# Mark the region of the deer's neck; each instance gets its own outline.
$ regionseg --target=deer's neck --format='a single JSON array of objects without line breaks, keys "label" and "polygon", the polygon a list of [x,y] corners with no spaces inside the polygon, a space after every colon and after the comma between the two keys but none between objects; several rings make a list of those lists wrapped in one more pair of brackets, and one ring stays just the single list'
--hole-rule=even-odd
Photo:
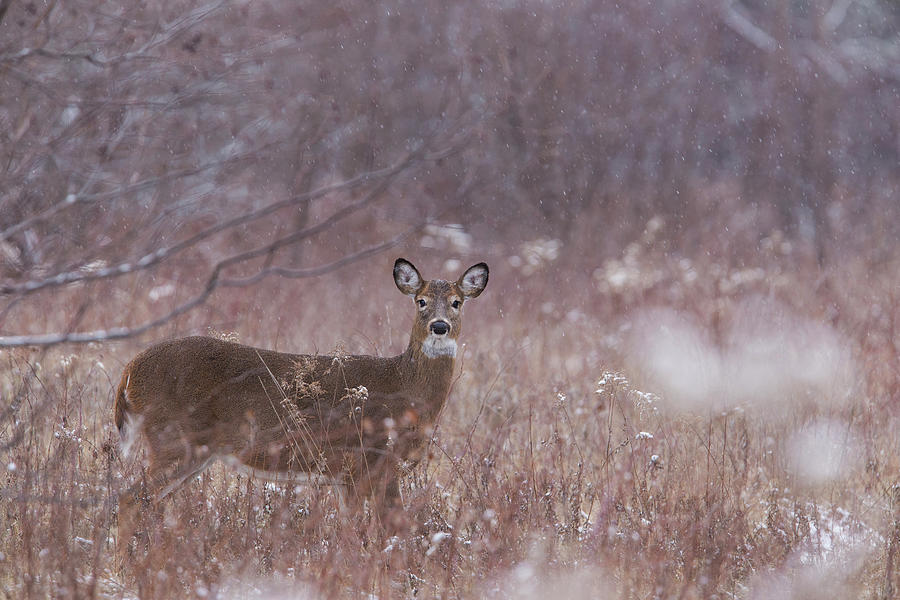
[{"label": "deer's neck", "polygon": [[412,338],[409,345],[404,353],[398,357],[400,368],[405,384],[416,391],[422,402],[437,411],[443,404],[446,399],[451,384],[455,362],[455,353],[433,354],[423,350],[423,343],[419,340]]}]

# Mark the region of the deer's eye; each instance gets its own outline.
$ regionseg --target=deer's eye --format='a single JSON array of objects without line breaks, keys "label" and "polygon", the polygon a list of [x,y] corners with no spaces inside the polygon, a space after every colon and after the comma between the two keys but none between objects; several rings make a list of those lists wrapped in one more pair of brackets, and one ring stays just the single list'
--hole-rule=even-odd
[{"label": "deer's eye", "polygon": [[426,305],[427,304],[425,299],[424,299],[421,298],[417,300],[417,303],[419,307],[424,308]]},{"label": "deer's eye", "polygon": [[456,299],[458,300],[454,300],[451,305],[453,307],[451,308],[457,309],[459,308],[461,304],[460,300]]}]

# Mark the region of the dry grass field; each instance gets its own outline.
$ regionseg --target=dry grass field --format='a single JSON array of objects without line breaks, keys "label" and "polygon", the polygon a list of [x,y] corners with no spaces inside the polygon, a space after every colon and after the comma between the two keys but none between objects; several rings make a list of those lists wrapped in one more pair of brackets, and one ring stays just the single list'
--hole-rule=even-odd
[{"label": "dry grass field", "polygon": [[[900,596],[900,9],[896,0],[476,0],[468,3],[433,0],[148,0],[141,2],[0,0],[0,599],[240,598],[321,600],[334,598],[799,600],[817,598],[886,600]],[[119,494],[144,476],[142,456],[122,457],[112,402],[122,369],[135,354],[156,341],[201,333],[292,353],[395,355],[406,347],[415,308],[394,286],[390,267],[402,255],[429,277],[454,278],[478,260],[490,264],[490,283],[465,312],[454,381],[425,458],[402,477],[403,505],[386,531],[375,511],[346,512],[329,489],[265,485],[218,463],[164,501],[164,514],[124,565],[117,563]]]},{"label": "dry grass field", "polygon": [[[121,460],[112,418],[112,395],[122,366],[145,340],[3,352],[0,454],[4,465],[0,547],[0,590],[4,597],[430,598],[821,598],[891,598],[898,588],[900,414],[898,410],[898,255],[853,256],[823,273],[810,257],[775,234],[739,267],[704,257],[670,259],[659,249],[664,224],[656,220],[618,257],[589,270],[566,263],[567,250],[546,239],[511,247],[514,253],[483,255],[493,268],[489,288],[478,302],[467,307],[458,373],[427,459],[403,478],[407,530],[389,538],[370,515],[343,514],[329,491],[259,484],[220,464],[201,475],[167,501],[165,524],[123,573],[115,565],[117,493],[140,475],[140,464]],[[165,334],[186,333],[234,318],[229,334],[249,343],[299,351],[396,353],[403,349],[412,310],[394,288],[386,254],[301,286],[280,281],[226,295],[224,304],[175,322]],[[425,276],[457,271],[459,262],[420,245],[420,235],[396,253],[421,254]]]}]

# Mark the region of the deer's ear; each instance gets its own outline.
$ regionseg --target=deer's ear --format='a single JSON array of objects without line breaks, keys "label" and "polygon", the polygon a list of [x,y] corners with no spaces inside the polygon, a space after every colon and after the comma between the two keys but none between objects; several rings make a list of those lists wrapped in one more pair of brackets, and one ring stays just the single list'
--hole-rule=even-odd
[{"label": "deer's ear", "polygon": [[489,270],[487,264],[482,262],[472,266],[460,277],[457,283],[458,286],[466,298],[474,298],[481,294],[487,284],[489,276]]},{"label": "deer's ear", "polygon": [[422,278],[417,270],[412,263],[402,258],[398,258],[395,262],[393,270],[394,280],[399,290],[404,294],[410,296],[415,296],[419,291],[423,284]]}]

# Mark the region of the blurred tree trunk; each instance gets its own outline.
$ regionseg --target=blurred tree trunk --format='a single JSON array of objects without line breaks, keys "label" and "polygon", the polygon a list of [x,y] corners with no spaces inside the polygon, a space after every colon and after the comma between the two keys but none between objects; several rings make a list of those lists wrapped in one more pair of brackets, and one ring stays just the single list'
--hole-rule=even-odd
[{"label": "blurred tree trunk", "polygon": [[[805,177],[814,187],[814,196],[811,202],[813,214],[816,256],[819,265],[824,267],[826,249],[833,239],[833,235],[827,215],[828,208],[833,198],[836,181],[834,165],[830,155],[835,142],[831,136],[835,96],[843,96],[843,90],[834,82],[817,67],[811,86],[810,126],[808,139],[809,148],[806,154],[808,160]],[[812,3],[813,41],[826,52],[831,51],[831,41],[825,22],[827,10],[824,0],[816,0]]]}]

